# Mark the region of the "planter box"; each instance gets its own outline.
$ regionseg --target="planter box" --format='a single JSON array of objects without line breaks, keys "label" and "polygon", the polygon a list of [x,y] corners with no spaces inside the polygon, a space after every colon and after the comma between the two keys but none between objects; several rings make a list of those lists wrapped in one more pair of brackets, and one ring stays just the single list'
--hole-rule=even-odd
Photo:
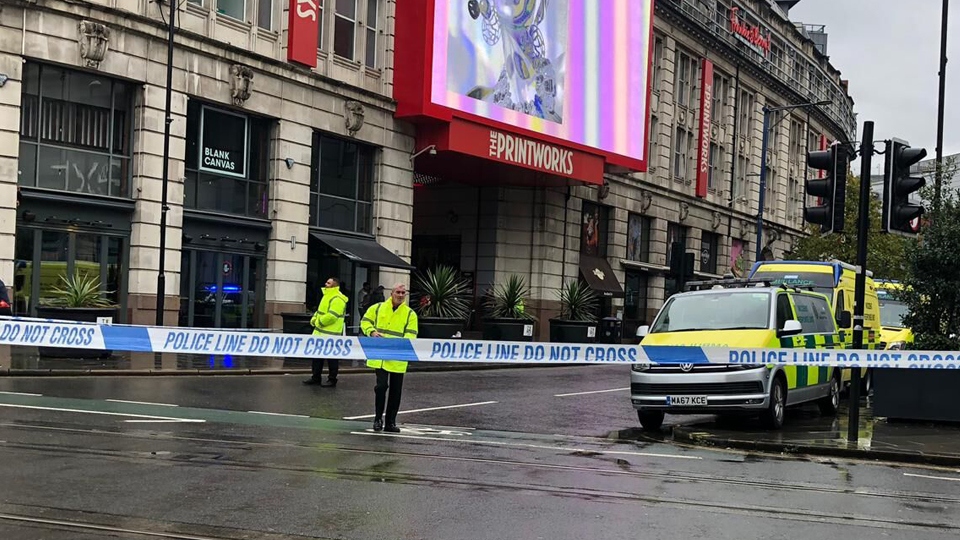
[{"label": "planter box", "polygon": [[534,337],[534,327],[535,321],[530,320],[512,319],[498,319],[491,318],[484,319],[483,332],[483,339],[497,341],[511,341],[532,342]]},{"label": "planter box", "polygon": [[595,343],[597,339],[597,333],[598,323],[595,321],[569,321],[558,319],[550,319],[550,341],[561,343]]},{"label": "planter box", "polygon": [[418,338],[425,339],[460,339],[453,336],[458,335],[462,336],[465,326],[465,320],[433,317],[422,317],[418,319]]},{"label": "planter box", "polygon": [[960,409],[956,404],[957,389],[960,384],[960,370],[930,369],[882,368],[872,370],[873,384],[873,413],[875,417],[885,417],[896,420],[909,420],[935,422],[960,422]]},{"label": "planter box", "polygon": [[[92,323],[96,323],[99,318],[108,317],[114,320],[117,318],[117,308],[64,308],[45,306],[37,306],[37,316],[40,318]],[[67,358],[106,358],[112,354],[112,350],[104,350],[69,348],[38,347],[40,357]]]}]

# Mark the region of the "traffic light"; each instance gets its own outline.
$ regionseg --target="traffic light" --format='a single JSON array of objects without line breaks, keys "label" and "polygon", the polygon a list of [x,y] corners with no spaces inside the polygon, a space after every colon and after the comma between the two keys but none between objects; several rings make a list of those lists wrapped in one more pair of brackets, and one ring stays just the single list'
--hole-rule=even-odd
[{"label": "traffic light", "polygon": [[886,142],[884,178],[884,191],[882,221],[884,231],[909,236],[916,236],[919,231],[920,218],[924,212],[924,206],[910,202],[909,197],[925,185],[924,177],[910,177],[910,167],[926,157],[926,150],[922,148],[912,148],[905,141],[893,139]]},{"label": "traffic light", "polygon": [[824,171],[823,178],[808,179],[805,184],[805,191],[807,195],[820,198],[821,205],[817,206],[804,208],[804,221],[821,226],[821,234],[825,235],[833,232],[842,233],[844,226],[844,214],[847,174],[850,157],[846,146],[836,143],[827,150],[807,152],[807,165],[811,168]]}]

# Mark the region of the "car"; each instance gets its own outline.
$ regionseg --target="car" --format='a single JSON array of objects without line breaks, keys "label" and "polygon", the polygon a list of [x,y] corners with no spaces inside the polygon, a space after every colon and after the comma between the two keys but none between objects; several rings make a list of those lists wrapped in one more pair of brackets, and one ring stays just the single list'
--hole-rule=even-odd
[{"label": "car", "polygon": [[[720,280],[716,282],[693,282],[688,285],[692,290],[673,295],[659,311],[651,326],[638,329],[642,346],[668,346],[830,349],[843,347],[827,296],[816,292],[748,280]],[[758,415],[766,428],[777,429],[783,426],[786,407],[815,401],[823,414],[832,415],[837,413],[841,383],[841,369],[822,366],[780,365],[706,364],[693,362],[687,364],[671,365],[633,364],[631,375],[631,400],[644,429],[659,429],[666,414],[717,414]],[[850,314],[841,316],[842,325],[850,327]]]}]

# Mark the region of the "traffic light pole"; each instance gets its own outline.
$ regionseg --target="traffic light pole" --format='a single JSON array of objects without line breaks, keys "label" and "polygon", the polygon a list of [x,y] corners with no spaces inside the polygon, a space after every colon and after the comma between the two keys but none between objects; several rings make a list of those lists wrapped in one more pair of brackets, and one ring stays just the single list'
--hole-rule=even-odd
[{"label": "traffic light pole", "polygon": [[[872,157],[874,150],[873,136],[874,132],[874,122],[866,121],[863,128],[860,156],[861,164],[859,210],[857,233],[858,244],[857,249],[857,272],[855,282],[855,299],[853,319],[853,350],[863,350],[864,313],[869,223],[870,183]],[[859,430],[859,413],[861,374],[859,367],[852,369],[850,390],[848,432],[848,442],[854,443],[858,442]]]}]

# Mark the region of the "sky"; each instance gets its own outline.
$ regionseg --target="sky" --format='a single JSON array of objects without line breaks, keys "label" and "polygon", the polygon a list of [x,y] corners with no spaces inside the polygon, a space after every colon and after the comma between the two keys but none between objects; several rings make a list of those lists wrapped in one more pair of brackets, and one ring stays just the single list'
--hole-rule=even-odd
[{"label": "sky", "polygon": [[[908,141],[911,146],[926,148],[928,160],[936,156],[936,140],[942,0],[801,0],[789,13],[791,21],[825,25],[828,36],[827,51],[832,65],[841,72],[841,78],[849,80],[849,91],[855,102],[854,110],[858,115],[858,138],[862,131],[863,121],[874,121],[874,140],[882,140],[894,137]],[[960,152],[960,2],[954,1],[949,11],[944,137],[944,156]],[[875,174],[882,170],[883,156],[874,156],[872,168]],[[860,165],[857,161],[854,170],[858,175]]]}]

